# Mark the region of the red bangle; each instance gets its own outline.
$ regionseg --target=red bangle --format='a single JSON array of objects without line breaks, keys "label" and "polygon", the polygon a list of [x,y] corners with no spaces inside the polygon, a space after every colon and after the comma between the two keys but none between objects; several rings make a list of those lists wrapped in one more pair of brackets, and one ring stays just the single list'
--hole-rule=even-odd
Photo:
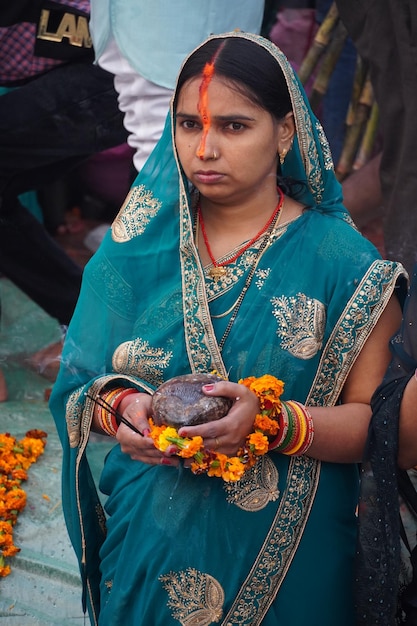
[{"label": "red bangle", "polygon": [[[132,388],[128,388],[117,394],[117,395],[112,403],[112,407],[116,410],[117,410],[122,400],[127,396],[134,393],[138,393],[137,389]],[[116,417],[116,421],[118,426],[120,425]]]},{"label": "red bangle", "polygon": [[286,411],[284,413],[283,407],[281,407],[281,412],[278,417],[277,420],[279,424],[279,428],[277,436],[269,443],[268,450],[271,451],[275,449],[281,445],[285,438],[287,434],[289,425],[288,417]]}]

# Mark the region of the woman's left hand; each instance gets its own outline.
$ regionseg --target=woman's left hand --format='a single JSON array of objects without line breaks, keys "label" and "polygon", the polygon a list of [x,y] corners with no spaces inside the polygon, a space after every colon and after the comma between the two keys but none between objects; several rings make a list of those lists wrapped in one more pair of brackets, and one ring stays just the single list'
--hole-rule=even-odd
[{"label": "woman's left hand", "polygon": [[221,381],[203,386],[203,392],[208,396],[220,396],[231,398],[234,402],[226,416],[217,420],[194,426],[184,426],[179,431],[180,436],[187,437],[202,436],[205,448],[231,456],[236,454],[239,449],[244,445],[246,438],[252,431],[255,418],[259,410],[259,402],[257,396],[244,385],[225,381]]}]

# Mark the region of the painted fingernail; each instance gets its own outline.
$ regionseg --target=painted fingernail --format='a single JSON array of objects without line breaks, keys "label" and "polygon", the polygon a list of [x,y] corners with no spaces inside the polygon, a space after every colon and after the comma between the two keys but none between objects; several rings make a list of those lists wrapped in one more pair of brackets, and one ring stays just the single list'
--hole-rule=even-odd
[{"label": "painted fingernail", "polygon": [[164,465],[171,465],[171,461],[168,458],[162,457],[160,463]]},{"label": "painted fingernail", "polygon": [[214,389],[214,384],[207,384],[202,387],[207,391],[210,391]]}]

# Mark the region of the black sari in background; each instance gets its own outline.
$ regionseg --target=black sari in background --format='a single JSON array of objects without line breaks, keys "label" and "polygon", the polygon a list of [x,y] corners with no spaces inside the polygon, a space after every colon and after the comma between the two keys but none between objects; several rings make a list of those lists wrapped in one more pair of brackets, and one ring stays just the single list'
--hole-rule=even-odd
[{"label": "black sari in background", "polygon": [[357,626],[393,626],[397,624],[417,625],[417,621],[404,621],[399,601],[399,580],[401,560],[401,531],[398,481],[400,472],[397,466],[399,410],[405,387],[417,367],[417,264],[412,275],[411,287],[404,303],[403,321],[398,332],[390,341],[392,359],[383,381],[372,398],[373,411],[364,458],[361,469],[361,489],[359,505],[359,531],[356,578]]}]

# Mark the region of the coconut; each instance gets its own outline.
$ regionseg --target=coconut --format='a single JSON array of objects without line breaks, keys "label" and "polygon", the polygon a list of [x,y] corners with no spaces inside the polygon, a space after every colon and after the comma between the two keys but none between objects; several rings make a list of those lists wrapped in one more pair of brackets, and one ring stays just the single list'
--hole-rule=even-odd
[{"label": "coconut", "polygon": [[200,424],[219,419],[225,416],[234,402],[229,398],[218,396],[208,396],[203,393],[202,386],[225,380],[215,374],[203,373],[198,373],[175,377],[165,382],[157,388],[153,396],[151,409],[155,424],[172,426],[177,429],[181,427]]}]

